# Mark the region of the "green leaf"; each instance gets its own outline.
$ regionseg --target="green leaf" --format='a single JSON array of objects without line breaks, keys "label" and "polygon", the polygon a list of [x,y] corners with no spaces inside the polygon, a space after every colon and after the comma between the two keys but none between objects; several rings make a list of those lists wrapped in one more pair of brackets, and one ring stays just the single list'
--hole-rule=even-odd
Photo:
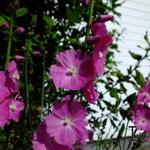
[{"label": "green leaf", "polygon": [[139,60],[138,61],[142,59],[142,56],[140,54],[136,54],[130,51],[129,52],[129,53],[133,59]]},{"label": "green leaf", "polygon": [[144,36],[144,40],[148,43],[149,43],[148,34],[148,32],[146,32],[146,34]]},{"label": "green leaf", "polygon": [[52,26],[53,25],[53,21],[49,16],[45,15],[44,14],[43,19],[46,23],[48,26]]},{"label": "green leaf", "polygon": [[124,85],[125,84],[120,83],[120,88],[122,92],[126,94],[127,90]]},{"label": "green leaf", "polygon": [[21,17],[25,16],[28,12],[28,9],[25,7],[21,8],[16,11],[16,17]]},{"label": "green leaf", "polygon": [[1,16],[0,17],[0,25],[1,27],[3,23],[7,21]]},{"label": "green leaf", "polygon": [[136,94],[137,93],[134,93],[132,94],[127,97],[126,96],[126,100],[125,98],[123,102],[128,102],[128,104],[132,107],[136,102],[136,97],[137,99]]},{"label": "green leaf", "polygon": [[129,111],[122,108],[120,108],[120,113],[123,118],[124,119],[129,117],[129,114],[128,116]]},{"label": "green leaf", "polygon": [[116,100],[116,106],[118,106],[120,104],[121,100],[118,94],[118,92],[116,88],[112,89],[110,92],[110,96],[115,98]]},{"label": "green leaf", "polygon": [[145,79],[141,72],[137,70],[136,73],[135,77],[134,77],[136,81],[139,85],[144,86],[145,84]]},{"label": "green leaf", "polygon": [[73,10],[69,8],[67,10],[67,15],[69,23],[72,24],[80,22],[81,18],[80,13],[80,9],[76,8],[77,9]]}]

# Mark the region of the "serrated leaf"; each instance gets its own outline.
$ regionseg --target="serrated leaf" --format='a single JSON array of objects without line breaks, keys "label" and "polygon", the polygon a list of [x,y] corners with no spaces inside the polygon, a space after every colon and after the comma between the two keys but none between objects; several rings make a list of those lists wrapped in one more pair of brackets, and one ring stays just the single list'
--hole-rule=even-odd
[{"label": "serrated leaf", "polygon": [[25,16],[28,12],[28,9],[25,7],[21,8],[16,11],[16,17],[21,17]]}]

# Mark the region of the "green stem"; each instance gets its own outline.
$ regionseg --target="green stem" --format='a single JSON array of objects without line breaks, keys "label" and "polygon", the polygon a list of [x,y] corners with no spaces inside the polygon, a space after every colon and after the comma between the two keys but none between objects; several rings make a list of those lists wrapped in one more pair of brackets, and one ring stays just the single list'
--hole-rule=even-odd
[{"label": "green stem", "polygon": [[13,14],[11,14],[10,25],[9,33],[8,42],[7,52],[6,56],[5,69],[6,70],[7,70],[7,66],[9,62],[10,58],[10,54],[12,42],[12,38],[13,28]]},{"label": "green stem", "polygon": [[[28,100],[29,102],[29,97],[28,84],[28,51],[29,45],[29,41],[28,39],[27,44],[26,54],[25,65],[25,85],[26,93],[27,107],[28,105],[27,109],[28,109],[29,105]],[[28,110],[26,110],[26,111],[27,111]]]},{"label": "green stem", "polygon": [[28,51],[30,46],[29,42],[29,38],[27,41],[26,48],[26,52],[25,57],[26,55],[25,64],[25,84],[26,98],[26,112],[25,110],[26,114],[26,126],[27,124],[28,116],[29,118],[30,127],[32,130],[31,118],[30,114],[29,116],[30,112],[30,108],[29,93],[29,89],[28,74]]},{"label": "green stem", "polygon": [[44,97],[45,91],[44,87],[45,75],[45,66],[46,56],[44,56],[43,67],[43,77],[42,90],[42,97],[41,95],[42,99],[41,97],[42,101],[41,104],[43,109],[44,103]]},{"label": "green stem", "polygon": [[92,22],[92,19],[94,7],[94,0],[90,0],[90,4],[89,17],[87,28],[86,36],[85,39],[86,42],[89,37],[90,35],[90,30]]},{"label": "green stem", "polygon": [[125,150],[125,145],[127,132],[129,123],[129,121],[128,119],[125,131],[125,133],[123,145],[123,150]]}]

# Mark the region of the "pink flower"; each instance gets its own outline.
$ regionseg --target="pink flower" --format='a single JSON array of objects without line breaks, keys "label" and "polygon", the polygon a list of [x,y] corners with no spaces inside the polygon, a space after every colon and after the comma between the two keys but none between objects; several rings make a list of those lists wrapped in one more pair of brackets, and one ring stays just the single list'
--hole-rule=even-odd
[{"label": "pink flower", "polygon": [[17,61],[21,61],[25,59],[25,57],[20,55],[16,55],[15,58]]},{"label": "pink flower", "polygon": [[148,80],[148,84],[141,88],[140,91],[139,91],[137,96],[138,96],[137,102],[138,104],[142,104],[146,103],[146,104],[150,102],[150,85]]},{"label": "pink flower", "polygon": [[105,22],[110,21],[114,19],[114,16],[110,15],[101,15],[100,18],[101,22]]},{"label": "pink flower", "polygon": [[9,120],[8,122],[9,116],[9,101],[5,99],[5,101],[1,103],[0,104],[0,127],[4,127],[4,125],[8,124]]},{"label": "pink flower", "polygon": [[92,29],[91,27],[92,32],[94,35],[93,37],[89,38],[89,42],[95,46],[96,46],[99,50],[101,46],[107,46],[112,43],[112,38],[108,33],[108,32],[104,23],[95,23],[92,25]]},{"label": "pink flower", "polygon": [[90,2],[90,0],[85,0],[86,5],[88,5]]},{"label": "pink flower", "polygon": [[10,94],[9,88],[6,86],[6,81],[7,75],[4,71],[0,71],[0,103],[4,101]]},{"label": "pink flower", "polygon": [[25,28],[23,27],[19,27],[16,29],[17,33],[22,34],[25,32]]},{"label": "pink flower", "polygon": [[102,37],[108,34],[108,32],[106,28],[106,25],[103,23],[97,23],[97,22],[93,24],[91,28],[91,30],[94,35],[98,35]]},{"label": "pink flower", "polygon": [[[77,142],[82,143],[80,144],[85,144],[85,140],[86,140],[88,136],[87,133],[87,129],[84,127],[88,124],[87,123],[85,120],[86,115],[87,117],[87,113],[86,111],[82,106],[82,105],[78,103],[78,100],[74,99],[73,102],[70,102],[70,96],[68,96],[59,104],[54,105],[52,113],[46,119],[47,131],[50,136],[54,138],[57,143],[60,144],[67,146],[70,148]],[[57,129],[57,133],[56,131]]]},{"label": "pink flower", "polygon": [[3,23],[2,25],[2,29],[7,30],[10,28],[9,24],[7,23]]},{"label": "pink flower", "polygon": [[133,113],[133,115],[131,117],[134,123],[138,130],[144,130],[149,132],[150,134],[150,108],[146,107],[148,106],[142,105],[135,105],[132,111]]},{"label": "pink flower", "polygon": [[19,87],[19,83],[20,75],[18,70],[17,65],[15,61],[10,61],[12,62],[9,62],[7,69],[8,69],[9,77],[7,80],[7,84],[10,88],[12,92],[18,92]]},{"label": "pink flower", "polygon": [[94,46],[94,52],[93,56],[95,72],[98,76],[101,76],[103,74],[104,70],[104,66],[105,58],[107,54],[108,50],[108,45],[112,43],[112,38],[108,33],[108,32],[104,23],[96,23],[98,22],[94,23],[93,24],[91,29],[94,36],[90,38],[89,38],[88,42]]},{"label": "pink flower", "polygon": [[[10,102],[9,107],[10,108],[9,113],[10,111],[9,119],[11,119],[17,122],[19,121],[21,114],[24,108],[24,102],[19,100],[15,100],[18,98],[18,95],[14,98],[12,98],[14,97],[10,98]],[[22,97],[19,96],[21,99]]]},{"label": "pink flower", "polygon": [[65,146],[57,144],[48,134],[46,130],[47,126],[46,126],[45,122],[41,123],[40,125],[34,134],[32,142],[33,148],[33,150],[69,150],[69,148]]},{"label": "pink flower", "polygon": [[59,88],[63,88],[67,90],[79,90],[83,87],[84,87],[87,82],[90,81],[93,76],[94,72],[93,62],[92,58],[80,50],[74,51],[76,50],[67,50],[64,52],[60,52],[56,55],[56,59],[60,62],[60,64],[56,66],[57,65],[52,65],[50,69],[50,75],[55,84],[56,87]]},{"label": "pink flower", "polygon": [[34,51],[36,52],[31,53],[36,56],[41,55],[41,52],[39,51]]},{"label": "pink flower", "polygon": [[95,102],[98,98],[98,94],[96,92],[94,88],[93,81],[89,81],[91,82],[87,83],[85,87],[81,90],[86,99],[91,103],[95,104]]}]

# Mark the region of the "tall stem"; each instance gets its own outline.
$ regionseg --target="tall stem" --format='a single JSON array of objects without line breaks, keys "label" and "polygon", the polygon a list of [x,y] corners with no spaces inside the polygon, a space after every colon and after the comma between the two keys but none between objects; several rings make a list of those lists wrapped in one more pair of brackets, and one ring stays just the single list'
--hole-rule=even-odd
[{"label": "tall stem", "polygon": [[8,63],[9,63],[10,57],[11,46],[12,42],[12,38],[13,26],[13,14],[11,14],[10,25],[9,33],[8,42],[7,52],[6,56],[5,69],[6,71],[7,67]]},{"label": "tall stem", "polygon": [[85,40],[86,42],[90,34],[90,28],[92,23],[92,19],[94,7],[94,0],[90,0],[90,4],[89,17],[87,28],[86,37],[85,36]]},{"label": "tall stem", "polygon": [[26,53],[25,66],[25,84],[26,98],[26,124],[27,126],[28,115],[29,117],[30,128],[32,128],[31,120],[31,116],[29,115],[30,113],[30,108],[29,93],[29,88],[28,84],[29,86],[28,77],[28,51],[30,46],[29,42],[29,38],[27,41],[26,49]]},{"label": "tall stem", "polygon": [[45,67],[46,55],[44,55],[43,66],[43,77],[42,90],[42,97],[41,95],[42,99],[41,97],[42,102],[41,103],[43,109],[44,103],[44,99],[45,91],[44,87],[45,75]]},{"label": "tall stem", "polygon": [[129,121],[128,119],[126,126],[124,139],[123,144],[123,150],[125,150],[125,145],[127,132],[129,123]]}]

